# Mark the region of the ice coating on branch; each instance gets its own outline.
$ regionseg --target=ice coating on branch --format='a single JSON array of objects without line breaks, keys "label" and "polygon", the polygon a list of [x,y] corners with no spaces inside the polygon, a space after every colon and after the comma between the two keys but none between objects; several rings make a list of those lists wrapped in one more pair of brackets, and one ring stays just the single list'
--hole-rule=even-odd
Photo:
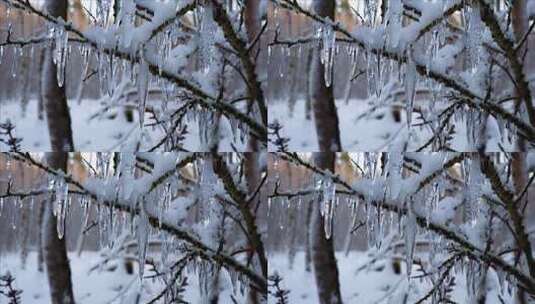
[{"label": "ice coating on branch", "polygon": [[411,272],[414,256],[415,245],[417,232],[417,222],[416,217],[417,217],[413,208],[413,204],[412,200],[407,203],[407,215],[405,220],[404,231],[403,230],[404,236],[406,254],[405,259],[406,257],[407,271],[407,278],[410,278]]},{"label": "ice coating on branch", "polygon": [[139,220],[137,224],[137,230],[138,244],[139,266],[139,272],[140,280],[143,280],[143,276],[146,258],[149,235],[149,224],[148,217],[145,211],[141,209],[140,213]]},{"label": "ice coating on branch", "polygon": [[406,71],[404,80],[405,86],[406,107],[407,117],[407,125],[409,129],[411,128],[414,103],[416,93],[417,75],[416,65],[414,61],[412,53],[412,49],[409,49],[407,59]]},{"label": "ice coating on branch", "polygon": [[144,120],[146,104],[147,99],[148,95],[150,74],[149,76],[149,68],[148,64],[142,54],[142,58],[139,65],[139,70],[137,74],[137,90],[139,102],[138,104],[139,118],[140,128],[143,129],[144,125]]}]

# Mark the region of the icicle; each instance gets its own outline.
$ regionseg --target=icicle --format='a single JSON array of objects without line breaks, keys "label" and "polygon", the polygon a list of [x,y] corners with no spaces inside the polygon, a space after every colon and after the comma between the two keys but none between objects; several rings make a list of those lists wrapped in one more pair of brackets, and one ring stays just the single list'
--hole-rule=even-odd
[{"label": "icicle", "polygon": [[148,216],[144,210],[141,210],[139,217],[139,221],[137,227],[138,248],[139,262],[139,272],[140,280],[143,280],[143,276],[145,263],[146,259],[147,251],[149,228],[149,223]]},{"label": "icicle", "polygon": [[405,224],[404,228],[405,246],[406,253],[407,275],[409,279],[410,277],[413,262],[415,245],[417,229],[416,215],[414,211],[412,204],[413,204],[412,200],[407,204],[407,215]]},{"label": "icicle", "polygon": [[53,213],[56,217],[57,225],[57,231],[59,239],[63,238],[65,226],[65,222],[67,213],[68,205],[68,185],[65,181],[62,176],[57,176],[52,178],[49,182],[49,188],[54,194]]},{"label": "icicle", "polygon": [[139,70],[137,76],[137,82],[139,103],[138,106],[140,127],[143,130],[146,102],[148,96],[149,76],[149,65],[145,60],[143,55],[140,56]]},{"label": "icicle", "polygon": [[[163,46],[161,49],[161,57],[158,64],[159,73],[160,77],[162,74],[163,68],[167,59],[172,48],[172,43],[171,34],[172,34],[171,30],[166,30],[168,31],[165,31],[162,44]],[[166,104],[168,103],[164,103],[164,105]]]},{"label": "icicle", "polygon": [[366,219],[365,224],[366,222],[366,226],[367,238],[366,236],[368,249],[375,247],[375,217],[374,217],[372,208],[370,205],[366,204]]},{"label": "icicle", "polygon": [[393,200],[398,199],[401,189],[402,179],[401,172],[402,174],[403,160],[404,155],[400,146],[396,144],[390,154],[389,152],[388,155],[387,169],[386,167],[388,178],[388,183],[390,187],[390,195]]},{"label": "icicle", "polygon": [[64,83],[65,64],[67,55],[68,43],[68,32],[66,32],[63,26],[59,25],[52,25],[52,30],[53,38],[55,39],[55,43],[53,55],[53,61],[56,65],[57,77],[58,86],[62,87]]},{"label": "icicle", "polygon": [[315,183],[315,189],[321,193],[320,198],[321,198],[320,205],[320,212],[324,219],[324,226],[325,234],[326,238],[330,238],[332,234],[332,223],[334,215],[334,211],[335,207],[334,204],[336,187],[334,183],[330,177],[317,176]]},{"label": "icicle", "polygon": [[331,178],[325,178],[323,188],[323,202],[322,213],[324,217],[324,225],[326,237],[328,239],[331,237],[332,233],[333,222],[334,212],[335,207],[334,204],[336,187],[334,183]]},{"label": "icicle", "polygon": [[19,70],[18,64],[20,60],[21,59],[16,57],[20,54],[18,54],[19,47],[14,47],[13,50],[13,59],[11,67],[11,76],[14,78],[16,78]]},{"label": "icicle", "polygon": [[104,25],[108,22],[110,10],[111,8],[111,0],[103,0],[98,2],[97,11],[97,21],[98,19],[100,25]]},{"label": "icicle", "polygon": [[[213,117],[213,113],[207,110],[201,109],[198,113],[199,135],[199,139],[202,150],[207,150],[211,142],[211,137],[212,131],[214,124]],[[236,130],[240,130],[239,126]]]},{"label": "icicle", "polygon": [[417,74],[416,65],[413,58],[412,50],[413,49],[409,48],[407,57],[407,61],[406,72],[404,81],[405,85],[406,106],[407,118],[407,124],[410,131],[412,121],[412,117],[414,104],[416,85],[417,79]]},{"label": "icicle", "polygon": [[331,26],[327,24],[319,27],[320,33],[322,40],[322,46],[320,59],[324,67],[324,73],[325,83],[327,87],[330,87],[332,83],[333,67],[334,63],[335,47],[335,40],[336,36]]},{"label": "icicle", "polygon": [[213,170],[212,165],[212,160],[210,158],[202,160],[200,168],[200,183],[199,181],[200,190],[203,201],[207,201],[215,195],[215,189],[218,180]]},{"label": "icicle", "polygon": [[210,68],[214,60],[216,53],[214,42],[215,42],[215,37],[217,30],[217,26],[214,22],[213,17],[213,9],[209,2],[204,7],[202,18],[200,26],[199,41],[199,46],[201,53],[201,69],[206,75],[210,70]]},{"label": "icicle", "polygon": [[369,179],[373,179],[375,175],[377,166],[377,157],[376,153],[370,152],[366,152],[364,153],[365,171],[365,177]]},{"label": "icicle", "polygon": [[159,210],[158,215],[159,225],[160,229],[162,227],[162,223],[164,219],[164,215],[168,209],[170,205],[172,198],[171,184],[167,183],[164,189],[162,197],[158,205]]},{"label": "icicle", "polygon": [[474,160],[465,160],[468,162],[466,170],[467,185],[466,194],[467,199],[466,204],[467,217],[466,220],[470,222],[473,228],[477,223],[480,218],[480,200],[482,196],[482,190],[484,182],[484,178],[481,172],[480,164],[477,158]]},{"label": "icicle", "polygon": [[[19,223],[19,219],[20,211],[18,210],[13,210],[12,214],[11,212],[12,217],[11,219],[12,229],[16,231],[17,225]],[[12,203],[14,206],[15,208],[17,205],[17,199],[13,198],[12,199]]]},{"label": "icicle", "polygon": [[97,152],[96,157],[97,157],[96,162],[96,166],[97,172],[100,177],[105,177],[109,175],[110,171],[110,164],[112,153],[101,152]]},{"label": "icicle", "polygon": [[433,213],[438,205],[438,203],[440,199],[440,192],[439,183],[434,181],[431,191],[429,203],[426,204],[426,224],[428,227]]}]

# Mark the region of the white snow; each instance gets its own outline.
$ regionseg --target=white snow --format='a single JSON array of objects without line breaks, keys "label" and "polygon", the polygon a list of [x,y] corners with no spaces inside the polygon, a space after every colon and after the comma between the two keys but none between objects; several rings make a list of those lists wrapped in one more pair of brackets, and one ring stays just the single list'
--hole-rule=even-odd
[{"label": "white snow", "polygon": [[[76,303],[85,304],[101,304],[105,303],[112,304],[130,304],[142,285],[140,303],[146,303],[158,294],[164,286],[159,280],[145,278],[141,284],[136,270],[132,275],[127,273],[122,262],[117,260],[109,262],[103,267],[97,267],[103,258],[96,252],[84,252],[80,257],[73,253],[69,253],[69,260],[71,268],[73,286]],[[21,303],[44,304],[50,303],[50,299],[46,272],[37,272],[37,256],[35,252],[30,252],[25,269],[21,268],[20,257],[11,253],[0,257],[0,276],[8,271],[15,277],[14,287],[23,290]],[[189,272],[187,287],[184,294],[184,299],[191,303],[197,303],[200,297],[197,277],[197,273]],[[233,304],[231,299],[232,289],[230,278],[226,271],[222,271],[220,304]],[[148,266],[145,270],[145,276],[154,274]],[[0,295],[0,304],[6,299]],[[241,301],[242,296],[238,294],[237,299]],[[137,270],[137,265],[133,268]]]},{"label": "white snow", "polygon": [[[407,288],[406,268],[401,264],[402,274],[395,274],[391,265],[391,259],[380,259],[370,265],[371,259],[366,252],[352,252],[347,256],[340,252],[336,252],[341,292],[344,303],[378,304],[383,303],[401,303],[394,300],[405,292]],[[287,255],[280,253],[274,254],[269,257],[270,263],[270,274],[278,273],[283,279],[281,288],[289,290],[289,304],[302,304],[317,303],[317,291],[313,272],[306,272],[304,266],[304,252],[298,252],[292,269],[290,269]],[[467,303],[467,299],[470,299],[471,295],[467,294],[464,273],[460,273],[456,277],[452,300],[458,303]],[[431,289],[429,282],[419,279],[412,279],[411,293],[407,303],[414,303]],[[489,276],[487,304],[494,304],[501,303],[496,295],[500,292],[496,274],[492,271]],[[415,265],[412,270],[412,275],[422,274]],[[511,297],[503,297],[505,303],[513,303]],[[267,303],[277,303],[271,295]]]},{"label": "white snow", "polygon": [[[371,101],[354,99],[350,99],[346,104],[344,100],[336,100],[343,151],[388,151],[392,149],[391,145],[399,138],[404,139],[408,138],[405,110],[401,109],[401,119],[399,123],[395,121],[389,107],[376,107]],[[280,133],[282,137],[289,138],[288,149],[292,151],[318,151],[318,147],[313,114],[311,119],[307,120],[305,114],[305,99],[300,99],[296,102],[294,114],[291,118],[287,103],[280,101],[271,102],[269,106],[269,123],[279,122],[283,128]],[[433,134],[428,127],[413,126],[422,122],[418,115],[413,114],[410,140],[406,149],[411,152],[420,147],[430,139]],[[507,141],[500,142],[498,125],[494,119],[490,118],[486,135],[490,137],[487,146],[488,151],[500,151],[499,143],[508,151],[513,150],[513,144]],[[473,151],[473,147],[468,142],[466,135],[466,125],[463,120],[456,124],[456,130],[452,140],[452,149],[460,151]],[[269,146],[269,151],[276,151],[277,147],[270,141]],[[415,108],[419,102],[415,101]]]},{"label": "white snow", "polygon": [[[74,141],[76,151],[134,151],[140,136],[140,131],[137,111],[134,111],[134,122],[130,123],[127,121],[122,108],[105,111],[102,115],[93,116],[101,111],[101,105],[96,100],[84,100],[79,104],[74,100],[70,100],[69,103]],[[23,138],[21,144],[22,150],[31,151],[50,151],[50,143],[46,118],[42,120],[37,119],[38,104],[36,100],[30,100],[26,114],[23,118],[20,106],[17,102],[1,101],[0,106],[0,122],[4,122],[8,119],[16,125],[15,136]],[[233,140],[232,128],[227,119],[223,118],[221,122],[220,135],[221,140],[219,147],[220,151],[233,151],[231,143],[239,150],[246,150],[246,143],[239,139]],[[198,123],[192,119],[187,126],[188,133],[183,141],[185,150],[199,151],[200,145]],[[141,151],[151,148],[158,143],[165,134],[161,128],[145,127],[141,147]],[[153,122],[150,116],[147,112],[145,118],[145,124]],[[6,146],[0,144],[0,151],[8,150]],[[148,105],[152,103],[147,101]]]}]

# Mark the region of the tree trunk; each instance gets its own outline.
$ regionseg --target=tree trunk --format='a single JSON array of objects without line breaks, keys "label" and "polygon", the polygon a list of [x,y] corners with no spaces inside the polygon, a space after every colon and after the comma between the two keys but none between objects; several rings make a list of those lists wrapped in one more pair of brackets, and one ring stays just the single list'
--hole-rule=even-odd
[{"label": "tree trunk", "polygon": [[[314,48],[314,53],[311,65],[310,84],[311,95],[317,135],[319,144],[319,151],[325,152],[328,151],[336,152],[342,149],[341,145],[338,116],[333,93],[333,83],[329,86],[326,85],[324,78],[325,68],[320,59],[321,51],[321,47]],[[314,11],[320,16],[334,20],[334,16],[335,0],[314,0]]]},{"label": "tree trunk", "polygon": [[[247,36],[249,43],[253,42],[260,33],[261,27],[261,23],[260,0],[250,0],[245,2],[245,15],[244,13],[245,24],[247,31]],[[259,153],[244,153],[244,174],[247,185],[248,193],[253,194],[260,182],[261,176],[261,171],[259,165]],[[256,250],[263,275],[267,278],[267,262],[265,255],[263,244],[260,239],[256,247],[260,246],[262,248],[253,248],[251,255]],[[248,142],[248,151],[259,151],[259,144],[257,138],[251,137]],[[251,289],[249,297],[251,303],[256,303],[260,301],[257,292]],[[255,57],[261,42],[260,40],[250,52],[251,60],[255,61]],[[255,208],[256,204],[252,201],[249,205],[251,214],[254,216]],[[256,201],[260,200],[260,194],[257,194]],[[267,117],[262,117],[263,121],[267,121]],[[256,233],[256,228],[249,233]],[[255,70],[256,74],[259,72]]]},{"label": "tree trunk", "polygon": [[[513,184],[516,195],[520,195],[527,184],[528,173],[526,163],[526,154],[521,152],[511,153],[511,165]],[[516,296],[517,303],[522,304],[527,303],[526,296],[525,292],[522,289],[518,289]],[[517,241],[518,250],[515,254],[515,260],[523,260],[523,255],[521,247],[521,244]],[[526,203],[527,197],[527,193],[517,204],[517,206],[522,206]],[[525,264],[521,261],[520,265]]]},{"label": "tree trunk", "polygon": [[[65,86],[59,87],[57,79],[57,68],[53,60],[53,55],[55,46],[53,42],[45,51],[45,55],[42,78],[42,93],[46,111],[52,151],[47,157],[48,165],[53,169],[67,172],[67,166],[68,154],[64,151],[73,151],[74,147],[71,128],[71,121],[65,93]],[[54,194],[51,200],[47,202],[44,213],[42,226],[44,250],[44,260],[46,267],[52,303],[57,304],[66,304],[75,303],[74,299],[71,280],[71,274],[65,241],[65,237],[59,238],[57,231],[57,220],[53,213]],[[55,17],[67,19],[67,0],[47,0],[44,7],[48,13]]]},{"label": "tree trunk", "polygon": [[[71,126],[71,120],[65,92],[65,83],[62,88],[58,85],[57,76],[57,69],[56,65],[53,61],[53,56],[55,45],[53,41],[52,45],[45,50],[45,55],[42,78],[42,95],[46,112],[52,151],[73,151],[74,149]],[[66,21],[67,11],[67,0],[46,0],[46,9],[52,16],[62,18]]]},{"label": "tree trunk", "polygon": [[[515,39],[518,43],[527,31],[529,26],[529,22],[527,14],[527,6],[525,0],[516,0],[512,2],[511,15],[511,20]],[[521,136],[517,141],[517,151],[526,151],[525,141]],[[526,49],[527,40],[523,47],[518,50],[517,54],[522,55]],[[515,106],[515,110],[519,109],[522,105],[522,100],[517,100]],[[523,72],[527,72],[525,68]],[[525,58],[530,58],[529,55]]]},{"label": "tree trunk", "polygon": [[[342,303],[339,281],[337,265],[334,252],[334,234],[329,238],[326,237],[324,227],[325,223],[320,211],[320,202],[315,200],[312,215],[311,226],[309,230],[312,246],[312,260],[318,293],[319,304],[337,304]],[[334,173],[335,161],[335,153],[330,152],[314,153],[314,159],[315,165],[324,170],[328,170]]]},{"label": "tree trunk", "polygon": [[[46,206],[43,225],[42,229],[44,234],[44,259],[46,267],[51,297],[52,304],[68,304],[75,303],[73,293],[71,279],[71,273],[67,255],[65,237],[59,238],[57,232],[57,220],[53,213],[53,202],[55,199],[55,195],[52,195],[52,200],[46,202]],[[68,153],[52,152],[48,154],[47,162],[50,167],[56,170],[67,172],[67,163]]]},{"label": "tree trunk", "polygon": [[[341,151],[341,144],[337,113],[332,89],[333,85],[327,87],[324,78],[324,67],[320,59],[321,48],[316,48],[312,59],[310,81],[311,96],[318,140],[319,150],[325,153],[315,153],[314,162],[320,168],[334,173],[335,157],[334,151]],[[338,271],[334,251],[333,236],[327,240],[324,231],[324,220],[320,212],[320,204],[317,200],[313,205],[310,219],[309,234],[311,244],[311,255],[318,293],[319,303],[324,304],[333,304],[342,303],[339,284]],[[314,0],[314,10],[318,15],[329,18],[334,21],[335,0]]]},{"label": "tree trunk", "polygon": [[[244,174],[247,185],[248,194],[254,193],[259,185],[261,172],[259,166],[259,152],[255,153],[247,152],[243,153],[244,161]],[[255,247],[259,246],[262,248],[252,248],[249,259],[251,259],[255,253],[258,253],[259,264],[263,275],[267,277],[267,262],[265,259],[263,243],[255,244],[250,241],[250,247]],[[253,289],[251,289],[248,296],[249,298],[249,303],[253,304],[257,303],[261,303],[260,297],[257,291]],[[260,198],[260,194],[257,194],[256,200],[248,205],[254,217],[255,208]],[[258,233],[254,230],[248,229],[248,233]]]}]

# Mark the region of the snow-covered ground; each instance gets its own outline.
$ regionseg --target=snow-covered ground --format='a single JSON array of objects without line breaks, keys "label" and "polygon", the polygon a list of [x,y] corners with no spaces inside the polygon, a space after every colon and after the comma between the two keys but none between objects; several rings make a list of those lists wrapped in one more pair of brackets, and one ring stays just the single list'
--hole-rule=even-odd
[{"label": "snow-covered ground", "polygon": [[[367,101],[352,99],[347,103],[341,99],[336,101],[339,119],[339,125],[343,151],[388,151],[388,146],[398,139],[407,138],[408,134],[405,111],[401,110],[401,122],[396,122],[390,110],[383,108],[371,112],[372,106]],[[269,104],[269,123],[277,121],[282,127],[281,136],[290,139],[288,145],[290,151],[318,151],[316,132],[313,117],[307,121],[305,114],[305,100],[301,99],[296,102],[294,113],[291,117],[287,103],[276,101]],[[424,145],[433,135],[428,127],[413,127],[408,149],[413,151]],[[460,127],[453,136],[452,148],[459,151],[472,151],[467,144],[465,123],[458,123]],[[488,133],[493,136],[489,141],[487,147],[488,151],[500,151],[497,139],[498,129],[497,122],[493,119],[489,121]],[[512,150],[511,143],[499,143],[507,150]],[[413,115],[413,125],[420,122],[416,115]],[[276,147],[270,142],[269,151],[276,151]]]},{"label": "snow-covered ground", "polygon": [[[337,259],[342,296],[344,303],[375,304],[400,303],[399,296],[404,294],[408,287],[405,263],[402,260],[402,274],[395,274],[391,265],[387,260],[380,260],[370,264],[370,259],[365,252],[351,252],[348,256],[338,251],[336,255]],[[317,292],[313,272],[305,272],[304,253],[300,251],[296,256],[293,267],[289,267],[288,256],[281,254],[270,255],[270,274],[278,273],[283,279],[282,288],[290,291],[289,296],[289,304],[304,304],[317,303]],[[431,285],[426,281],[418,279],[412,279],[410,294],[407,303],[414,303],[424,296],[431,289]],[[466,283],[463,273],[456,277],[452,298],[457,303],[470,303],[466,288]],[[501,289],[497,282],[496,275],[492,272],[489,277],[488,284],[487,304],[496,304],[501,303],[497,296]],[[504,303],[513,303],[509,296],[504,296]],[[411,275],[421,274],[415,266]],[[270,298],[269,303],[276,303],[275,299]]]},{"label": "snow-covered ground", "polygon": [[[140,284],[144,284],[139,303],[146,303],[160,293],[164,286],[160,281],[153,279],[146,279],[141,283],[138,273],[131,274],[127,273],[121,263],[109,263],[104,267],[96,267],[102,259],[97,252],[84,252],[80,257],[73,253],[69,254],[73,286],[76,303],[83,304],[127,304],[136,303],[134,300],[140,289]],[[37,271],[37,258],[35,252],[30,252],[25,269],[21,268],[20,255],[8,255],[0,257],[0,276],[9,271],[15,278],[14,287],[23,291],[21,298],[23,304],[46,304],[50,303],[49,291],[46,273]],[[191,274],[188,278],[188,285],[184,294],[184,299],[191,303],[200,303],[197,274]],[[221,285],[220,304],[233,303],[230,297],[232,288],[229,276],[223,270]],[[145,276],[153,274],[147,266]],[[6,298],[0,296],[0,303],[5,303]],[[241,296],[235,296],[239,301]]]},{"label": "snow-covered ground", "polygon": [[[134,110],[134,122],[128,122],[122,110],[111,110],[99,116],[95,116],[101,108],[96,100],[83,100],[80,104],[76,101],[69,101],[74,141],[76,151],[134,151],[141,134],[137,117],[137,110]],[[23,116],[20,104],[15,102],[0,101],[0,124],[8,119],[15,124],[15,136],[22,138],[22,150],[31,151],[50,151],[50,143],[46,118],[40,121],[37,114],[38,108],[36,100],[31,100],[28,105],[26,115]],[[187,128],[188,132],[183,142],[185,149],[192,151],[200,151],[199,128],[197,121],[190,121]],[[149,149],[158,143],[165,134],[161,128],[151,127],[144,127],[143,138],[141,142],[141,150]],[[231,144],[232,140],[231,127],[227,120],[223,118],[221,130],[222,139],[219,147],[220,151],[233,151]],[[234,144],[238,150],[244,150],[246,145],[238,139]],[[145,125],[153,122],[147,113],[145,120]],[[0,145],[0,150],[4,151],[7,147]]]}]

